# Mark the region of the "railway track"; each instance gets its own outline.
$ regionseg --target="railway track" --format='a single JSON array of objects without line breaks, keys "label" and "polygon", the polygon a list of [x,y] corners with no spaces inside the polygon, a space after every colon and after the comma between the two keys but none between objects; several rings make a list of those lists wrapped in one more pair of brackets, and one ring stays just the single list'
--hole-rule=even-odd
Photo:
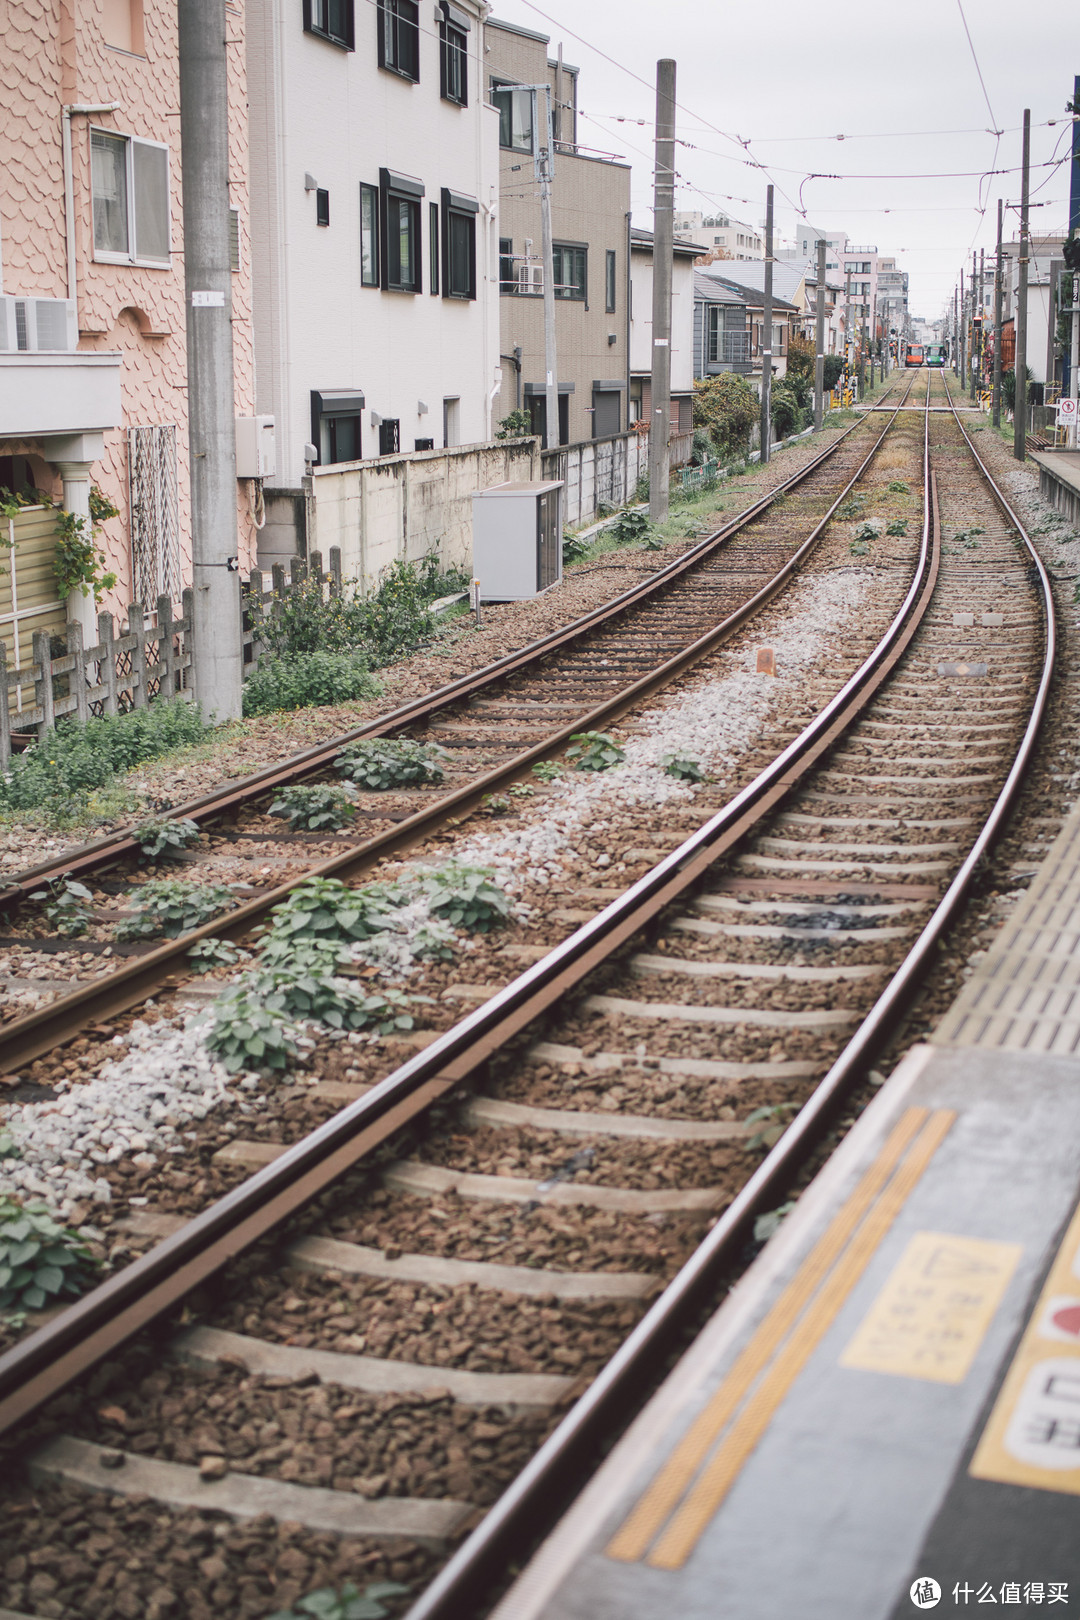
[{"label": "railway track", "polygon": [[[984,480],[957,419],[925,414],[926,517],[915,577],[888,634],[794,744],[672,854],[514,981],[322,1126],[0,1361],[0,1416],[10,1425],[106,1355],[89,1402],[75,1389],[51,1403],[34,1434],[37,1500],[81,1526],[86,1486],[171,1503],[191,1542],[222,1548],[209,1583],[234,1582],[238,1613],[263,1613],[345,1567],[420,1583],[509,1476],[517,1480],[415,1607],[416,1616],[475,1613],[483,1588],[537,1531],[662,1363],[698,1304],[738,1258],[751,1216],[776,1204],[884,1040],[999,824],[1034,740],[1054,651],[1045,575]],[[284,1557],[277,1525],[306,1516],[306,1529],[291,1531],[274,1601],[229,1571],[239,1556]],[[120,1346],[214,1277],[184,1335]],[[191,1506],[271,1515],[259,1531],[215,1530]],[[96,1612],[110,1585],[99,1564],[72,1613]],[[589,1386],[523,1472],[518,1468],[553,1419]],[[352,1538],[331,1554],[318,1541],[331,1527]],[[278,1496],[258,1495],[256,1476],[276,1476]]]},{"label": "railway track", "polygon": [[[336,739],[170,813],[171,819],[193,821],[204,830],[197,846],[169,866],[187,881],[231,887],[242,904],[221,932],[239,934],[251,928],[303,873],[352,880],[457,821],[564,746],[574,732],[605,727],[714,653],[798,574],[851,489],[865,473],[896,420],[895,412],[881,425],[851,429],[809,465],[668,567],[579,621],[471,675]],[[136,1002],[182,961],[189,942],[116,944],[113,930],[132,910],[132,895],[151,875],[131,829],[30,869],[0,892],[0,908],[12,921],[0,942],[9,994],[41,994],[45,958],[45,998],[58,994],[69,976],[87,984],[80,1001],[67,1001],[67,1034]],[[276,793],[293,783],[340,782],[334,767],[351,742],[379,738],[406,739],[439,747],[445,775],[437,784],[359,794],[352,826],[322,833],[290,832],[268,811]],[[92,887],[93,925],[87,937],[76,942],[49,930],[39,907],[26,901],[66,875]],[[7,1032],[0,1062],[10,1073],[35,1053],[35,1034],[53,1044],[57,1011],[47,1003]],[[897,383],[897,405],[910,397],[913,378]],[[107,975],[113,987],[102,997],[100,980]]]}]

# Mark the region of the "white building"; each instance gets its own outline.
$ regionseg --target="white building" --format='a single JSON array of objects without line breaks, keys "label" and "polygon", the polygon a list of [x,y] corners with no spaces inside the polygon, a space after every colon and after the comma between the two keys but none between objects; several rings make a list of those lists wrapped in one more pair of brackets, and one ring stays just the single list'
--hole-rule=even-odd
[{"label": "white building", "polygon": [[[673,254],[670,356],[671,430],[673,434],[693,432],[695,283],[695,260],[700,250],[697,245],[675,241]],[[629,425],[651,419],[651,372],[652,364],[653,232],[633,227],[630,233],[630,270],[631,278],[629,352],[630,392]]]},{"label": "white building", "polygon": [[498,113],[486,100],[482,0],[420,6],[411,0],[270,0],[249,12],[248,58],[251,147],[251,217],[258,411],[275,417],[277,466],[268,483],[292,497],[298,492],[309,442],[322,465],[489,439],[500,346],[497,270]]},{"label": "white building", "polygon": [[737,260],[761,260],[764,255],[763,237],[760,230],[742,221],[734,219],[725,214],[705,216],[701,212],[676,212],[674,219],[674,232],[676,239],[701,243],[704,254],[719,248]]}]

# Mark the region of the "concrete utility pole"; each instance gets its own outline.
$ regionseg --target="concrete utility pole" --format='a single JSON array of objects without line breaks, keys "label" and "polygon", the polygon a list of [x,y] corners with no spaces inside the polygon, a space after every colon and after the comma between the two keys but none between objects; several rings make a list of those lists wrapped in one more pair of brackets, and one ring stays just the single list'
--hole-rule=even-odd
[{"label": "concrete utility pole", "polygon": [[228,121],[225,0],[178,0],[178,25],[187,343],[193,580],[195,605],[194,646],[195,693],[205,717],[221,722],[241,716],[242,657],[235,456],[235,421],[229,232]]},{"label": "concrete utility pole", "polygon": [[961,390],[967,387],[967,320],[964,281],[964,272],[961,268],[960,277],[959,302],[960,316],[960,366],[959,379]]},{"label": "concrete utility pole", "polygon": [[[1076,121],[1080,108],[1080,74],[1074,77],[1072,144],[1072,155],[1070,189],[1069,228],[1070,239],[1080,231],[1080,122]],[[1080,272],[1072,271],[1070,365],[1070,397],[1076,402],[1080,396]],[[1074,416],[1074,423],[1071,434],[1073,449],[1080,445],[1080,429]]]},{"label": "concrete utility pole", "polygon": [[981,314],[981,281],[978,276],[977,258],[973,249],[972,262],[972,322],[970,399],[973,404],[976,400],[979,352],[979,328],[978,321]]},{"label": "concrete utility pole", "polygon": [[[534,171],[540,187],[541,217],[541,245],[543,264],[543,303],[545,350],[545,438],[548,446],[557,446],[560,442],[559,401],[555,316],[555,294],[551,208],[551,186],[553,175],[552,101],[550,86],[534,86],[536,114]],[[541,126],[541,104],[543,108],[543,122]]]},{"label": "concrete utility pole", "polygon": [[773,185],[768,185],[766,200],[766,235],[762,327],[762,379],[760,409],[760,463],[766,463],[770,460],[771,438],[771,406],[773,302]]},{"label": "concrete utility pole", "polygon": [[952,347],[951,361],[955,376],[959,379],[959,334],[958,313],[957,292],[954,287],[953,308]]},{"label": "concrete utility pole", "polygon": [[676,62],[672,59],[663,59],[657,62],[656,93],[652,316],[651,410],[649,448],[650,518],[661,522],[669,512],[670,357],[673,253]]},{"label": "concrete utility pole", "polygon": [[826,306],[826,241],[820,238],[817,242],[817,275],[815,369],[814,426],[820,432],[824,419],[824,370],[825,348]]},{"label": "concrete utility pole", "polygon": [[1014,403],[1014,459],[1026,460],[1027,396],[1026,366],[1028,267],[1029,245],[1028,232],[1030,175],[1030,109],[1025,109],[1023,119],[1021,212],[1018,263],[1018,299],[1015,320]]},{"label": "concrete utility pole", "polygon": [[1001,356],[1003,285],[1002,239],[1003,227],[1003,200],[999,198],[997,217],[997,236],[994,287],[994,336],[992,418],[995,429],[1000,428],[1001,416],[1001,377],[1002,371]]},{"label": "concrete utility pole", "polygon": [[851,345],[851,321],[852,317],[851,296],[851,261],[845,260],[845,327],[844,338],[845,380],[850,379],[854,356],[854,351]]}]

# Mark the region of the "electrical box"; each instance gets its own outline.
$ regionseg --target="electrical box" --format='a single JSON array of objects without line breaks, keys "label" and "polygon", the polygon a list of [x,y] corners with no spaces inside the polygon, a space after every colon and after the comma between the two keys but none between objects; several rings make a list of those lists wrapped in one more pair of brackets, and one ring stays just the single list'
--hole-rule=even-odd
[{"label": "electrical box", "polygon": [[276,475],[276,452],[275,417],[268,415],[249,417],[236,417],[235,425],[236,477],[242,479],[272,480]]},{"label": "electrical box", "polygon": [[562,576],[562,480],[549,481],[509,482],[473,493],[473,573],[479,584],[482,601],[505,601],[531,598],[559,582]]}]

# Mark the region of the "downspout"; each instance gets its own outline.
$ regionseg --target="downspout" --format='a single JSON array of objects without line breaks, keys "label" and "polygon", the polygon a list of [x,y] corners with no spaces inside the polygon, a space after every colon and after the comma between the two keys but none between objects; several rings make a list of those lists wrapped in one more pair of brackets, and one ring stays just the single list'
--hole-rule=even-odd
[{"label": "downspout", "polygon": [[72,115],[98,116],[119,111],[120,103],[105,104],[70,104],[62,106],[62,151],[64,186],[66,248],[67,298],[75,305],[76,329],[78,324],[76,249],[76,236],[71,128]]},{"label": "downspout", "polygon": [[624,322],[625,344],[626,404],[626,420],[624,426],[628,433],[630,426],[631,378],[631,301],[632,297],[631,236],[631,228],[632,212],[627,210],[625,217],[626,262],[625,283],[625,311]]}]

